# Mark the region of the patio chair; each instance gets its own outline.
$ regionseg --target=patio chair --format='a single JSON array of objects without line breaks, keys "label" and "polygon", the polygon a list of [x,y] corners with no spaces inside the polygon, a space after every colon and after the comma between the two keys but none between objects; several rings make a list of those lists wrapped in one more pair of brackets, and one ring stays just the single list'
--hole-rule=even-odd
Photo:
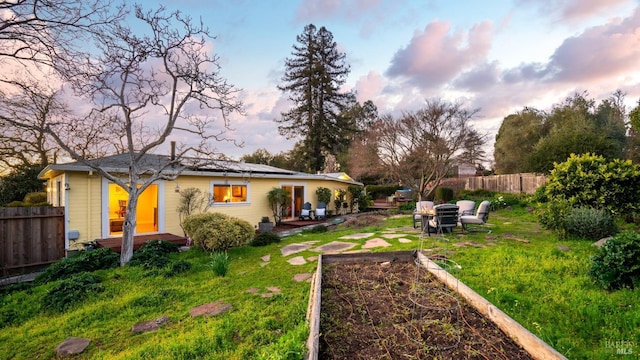
[{"label": "patio chair", "polygon": [[303,205],[303,207],[299,216],[299,220],[312,220],[311,215],[311,203],[307,202],[306,201]]},{"label": "patio chair", "polygon": [[[460,221],[462,229],[465,231],[469,229],[469,225],[474,225],[478,227],[485,225],[487,223],[489,216],[491,202],[486,200],[481,202],[476,211],[475,215],[465,215],[460,217]],[[489,234],[492,230],[488,230]]]},{"label": "patio chair", "polygon": [[456,202],[456,204],[459,208],[458,215],[460,220],[461,217],[467,215],[474,215],[476,205],[475,201],[469,200],[460,200]]},{"label": "patio chair", "polygon": [[315,211],[315,215],[316,219],[326,219],[326,204],[323,202],[319,202],[317,206]]},{"label": "patio chair", "polygon": [[421,223],[422,219],[422,214],[434,208],[434,202],[430,201],[419,201],[417,202],[416,203],[416,208],[413,212],[413,227],[416,228],[417,223]]},{"label": "patio chair", "polygon": [[429,237],[432,231],[437,234],[442,234],[446,231],[451,234],[453,230],[458,224],[458,206],[451,204],[442,204],[434,206],[435,214],[429,221],[426,227]]}]

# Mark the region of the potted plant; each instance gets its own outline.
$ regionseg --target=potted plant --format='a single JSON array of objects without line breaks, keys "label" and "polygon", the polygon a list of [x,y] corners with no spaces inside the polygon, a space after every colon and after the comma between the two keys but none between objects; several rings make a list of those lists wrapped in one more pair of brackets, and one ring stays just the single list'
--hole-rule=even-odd
[{"label": "potted plant", "polygon": [[263,216],[260,223],[258,225],[258,229],[260,233],[267,232],[271,232],[273,231],[274,223],[270,221],[269,217],[267,216]]}]

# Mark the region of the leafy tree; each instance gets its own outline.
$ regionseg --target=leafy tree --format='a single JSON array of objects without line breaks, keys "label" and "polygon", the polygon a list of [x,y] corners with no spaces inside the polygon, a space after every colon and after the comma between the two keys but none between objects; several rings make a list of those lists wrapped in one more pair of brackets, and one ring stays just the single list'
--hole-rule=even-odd
[{"label": "leafy tree", "polygon": [[617,90],[609,99],[603,100],[597,107],[595,100],[587,98],[587,93],[575,94],[553,108],[549,114],[527,107],[521,112],[510,115],[505,118],[496,137],[494,152],[496,173],[539,172],[548,173],[556,163],[563,162],[572,154],[595,153],[610,159],[622,158],[627,150],[627,141],[623,100],[624,94]]},{"label": "leafy tree", "polygon": [[297,36],[297,43],[293,47],[292,57],[285,60],[285,73],[282,79],[283,83],[277,88],[289,94],[289,98],[295,106],[283,114],[281,118],[276,120],[279,124],[279,132],[289,138],[302,138],[302,146],[306,161],[306,171],[313,172],[322,170],[324,163],[324,153],[336,154],[352,140],[350,134],[357,130],[353,117],[347,110],[354,105],[353,93],[341,93],[340,88],[345,82],[350,69],[345,60],[345,54],[339,51],[331,33],[324,26],[319,29],[310,24],[304,27],[303,33]]},{"label": "leafy tree", "polygon": [[640,162],[640,100],[638,100],[636,107],[632,109],[629,115],[629,126],[630,124],[629,135],[628,150],[627,157],[636,163]]},{"label": "leafy tree", "polygon": [[22,164],[13,169],[8,175],[0,179],[0,205],[5,205],[14,201],[22,201],[28,193],[39,192],[44,191],[44,182],[38,179],[38,174],[44,168],[40,165]]},{"label": "leafy tree", "polygon": [[529,158],[530,168],[537,172],[547,172],[551,170],[556,162],[564,162],[572,154],[596,153],[609,159],[622,158],[626,147],[626,129],[624,124],[623,115],[609,100],[605,100],[596,108],[594,100],[585,98],[585,94],[576,94],[560,105],[555,107],[546,120],[550,130],[535,146]]},{"label": "leafy tree", "polygon": [[259,148],[251,154],[246,154],[241,157],[241,161],[242,160],[248,163],[258,164],[269,165],[273,162],[274,156],[265,148]]},{"label": "leafy tree", "polygon": [[524,108],[522,111],[505,117],[496,136],[494,148],[495,170],[497,174],[506,174],[532,171],[528,167],[528,157],[545,132],[544,124],[545,118],[545,114],[533,108]]},{"label": "leafy tree", "polygon": [[382,168],[391,175],[394,182],[401,182],[414,190],[422,197],[428,197],[436,189],[440,182],[458,162],[460,155],[465,151],[465,145],[470,138],[478,135],[469,122],[477,110],[472,111],[465,109],[459,104],[452,104],[439,99],[425,101],[425,105],[422,109],[412,112],[405,112],[400,118],[396,119],[388,115],[381,118],[375,128],[376,132],[375,140],[376,148],[376,153],[381,162]]}]

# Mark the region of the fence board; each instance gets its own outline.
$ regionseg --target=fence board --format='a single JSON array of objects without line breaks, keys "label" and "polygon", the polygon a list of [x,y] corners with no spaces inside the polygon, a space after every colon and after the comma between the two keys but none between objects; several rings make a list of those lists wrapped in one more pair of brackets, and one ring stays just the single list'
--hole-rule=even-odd
[{"label": "fence board", "polygon": [[482,189],[496,192],[511,193],[520,193],[533,194],[539,186],[546,182],[546,176],[532,173],[521,173],[519,174],[514,174],[496,175],[477,177],[468,177],[465,189],[470,190],[475,190]]},{"label": "fence board", "polygon": [[50,263],[65,257],[64,240],[64,207],[16,207],[14,208],[0,208],[0,268],[8,269],[21,268]]}]

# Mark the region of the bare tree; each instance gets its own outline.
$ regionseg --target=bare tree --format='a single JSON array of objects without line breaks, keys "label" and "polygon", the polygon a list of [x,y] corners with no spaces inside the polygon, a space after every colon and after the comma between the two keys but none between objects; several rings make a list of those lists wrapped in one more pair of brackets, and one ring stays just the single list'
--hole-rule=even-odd
[{"label": "bare tree", "polygon": [[54,87],[61,85],[55,69],[64,68],[63,64],[74,61],[82,48],[91,43],[94,36],[106,33],[113,23],[122,19],[127,13],[127,9],[111,0],[59,0],[55,1],[33,0],[0,1],[0,10],[2,17],[0,24],[0,66],[4,69],[0,74],[0,122],[2,145],[0,151],[0,172],[27,164],[45,165],[54,158],[59,149],[52,141],[46,139],[41,129],[44,122],[67,111],[61,99],[60,91]]},{"label": "bare tree", "polygon": [[65,103],[61,101],[59,91],[46,88],[40,84],[27,80],[5,82],[13,87],[13,92],[7,92],[6,88],[0,89],[0,126],[3,130],[0,134],[0,167],[7,168],[13,168],[28,165],[39,165],[42,169],[55,158],[57,146],[48,138],[43,130],[46,124],[63,115],[66,111]]},{"label": "bare tree", "polygon": [[114,1],[108,0],[58,0],[54,1],[38,0],[0,0],[0,6],[3,16],[0,26],[0,60],[6,61],[10,59],[17,60],[22,64],[37,63],[49,66],[53,66],[60,57],[68,59],[75,54],[79,46],[94,35],[103,33],[106,27],[110,26],[113,22],[123,18],[126,13],[124,5],[116,5]]},{"label": "bare tree", "polygon": [[470,122],[477,110],[470,111],[465,109],[459,104],[451,104],[439,99],[427,100],[423,108],[414,112],[405,112],[400,118],[396,119],[388,115],[381,118],[376,126],[376,140],[378,156],[383,167],[394,179],[401,182],[417,191],[421,198],[430,195],[455,164],[459,156],[463,155],[465,148],[470,140],[476,144],[478,133],[471,127]]},{"label": "bare tree", "polygon": [[[242,103],[236,100],[237,89],[221,77],[218,57],[210,55],[211,37],[201,22],[196,22],[179,12],[168,12],[163,8],[146,12],[137,4],[134,8],[135,19],[142,24],[133,30],[127,23],[116,21],[110,25],[107,32],[92,35],[97,48],[90,52],[75,55],[74,59],[61,59],[54,65],[63,80],[72,86],[77,96],[93,105],[89,111],[47,122],[41,130],[49,136],[73,159],[90,167],[103,177],[118,185],[128,193],[127,210],[124,218],[121,259],[122,266],[129,261],[133,253],[133,237],[136,226],[136,211],[139,195],[153,183],[159,180],[173,180],[186,168],[194,168],[209,163],[219,157],[211,142],[226,140],[224,135],[230,124],[229,114],[242,112]],[[105,163],[90,154],[102,153],[119,154],[127,160],[129,170],[126,175],[113,173]],[[170,136],[180,139],[173,157],[156,156],[152,153],[169,140]]]}]

